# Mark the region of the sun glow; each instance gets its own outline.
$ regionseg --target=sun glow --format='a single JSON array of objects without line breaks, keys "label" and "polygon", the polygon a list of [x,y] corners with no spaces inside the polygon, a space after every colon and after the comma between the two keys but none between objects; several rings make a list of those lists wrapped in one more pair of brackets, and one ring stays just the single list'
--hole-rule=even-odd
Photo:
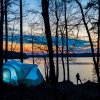
[{"label": "sun glow", "polygon": [[[39,53],[44,52],[42,53],[47,53],[48,49],[47,45],[35,44],[34,43],[32,48],[32,45],[33,44],[23,44],[23,52],[31,53],[33,48],[33,52],[35,53]],[[8,51],[20,52],[20,47],[19,43],[13,43],[13,45],[10,41],[8,44]],[[6,45],[4,41],[3,48],[5,50]]]}]

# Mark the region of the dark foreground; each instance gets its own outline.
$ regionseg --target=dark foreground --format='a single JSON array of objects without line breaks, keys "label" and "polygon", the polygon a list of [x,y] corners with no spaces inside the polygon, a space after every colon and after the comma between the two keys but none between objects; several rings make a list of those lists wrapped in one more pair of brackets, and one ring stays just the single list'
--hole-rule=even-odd
[{"label": "dark foreground", "polygon": [[57,84],[56,87],[52,87],[51,85],[45,83],[40,86],[33,88],[35,87],[27,88],[23,87],[25,86],[20,86],[19,88],[17,87],[13,87],[6,85],[4,85],[4,92],[1,92],[0,90],[0,93],[2,93],[1,97],[0,95],[0,100],[100,100],[99,95],[99,89],[97,84],[92,82],[87,82],[81,85],[74,85],[73,83],[69,82],[61,82]]}]

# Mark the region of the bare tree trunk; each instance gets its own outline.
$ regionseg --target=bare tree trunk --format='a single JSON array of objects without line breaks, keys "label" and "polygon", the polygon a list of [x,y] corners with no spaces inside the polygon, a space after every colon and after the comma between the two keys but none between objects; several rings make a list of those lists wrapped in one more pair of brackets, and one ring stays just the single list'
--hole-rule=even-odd
[{"label": "bare tree trunk", "polygon": [[98,84],[99,82],[99,69],[97,65],[97,63],[95,57],[93,45],[92,41],[88,27],[86,22],[85,17],[82,6],[78,0],[76,0],[76,1],[80,8],[82,16],[82,19],[84,23],[86,30],[88,35],[91,48],[92,55],[95,68],[98,80]]},{"label": "bare tree trunk", "polygon": [[6,38],[6,42],[5,55],[5,62],[7,62],[8,56],[8,24],[7,20],[8,22],[7,15],[7,0],[5,0],[5,30]]},{"label": "bare tree trunk", "polygon": [[34,40],[32,32],[32,23],[31,26],[31,31],[32,43],[32,53],[33,63],[34,65],[34,48],[33,50],[34,43],[33,45]]},{"label": "bare tree trunk", "polygon": [[[3,66],[3,20],[4,16],[3,7],[3,0],[1,0],[0,3],[0,9],[1,7],[0,12],[0,91],[2,91],[3,79],[2,72],[3,74],[3,68],[2,70]],[[1,97],[3,95],[1,94],[0,94]]]},{"label": "bare tree trunk", "polygon": [[23,61],[23,24],[22,15],[23,17],[22,12],[22,0],[20,0],[20,58],[22,63]]},{"label": "bare tree trunk", "polygon": [[52,41],[51,33],[49,19],[49,14],[48,10],[49,4],[49,0],[42,0],[42,13],[44,21],[45,28],[45,32],[47,40],[48,49],[49,53],[49,62],[50,66],[49,64],[50,68],[50,81],[53,86],[55,83],[55,68],[53,58],[53,54]]},{"label": "bare tree trunk", "polygon": [[61,39],[62,37],[62,53],[61,51],[62,58],[61,56],[62,61],[63,71],[63,81],[65,81],[65,70],[64,61],[63,57],[64,59],[63,49],[64,43],[63,39],[64,40],[63,36],[63,32],[61,32],[61,37],[62,35]]},{"label": "bare tree trunk", "polygon": [[13,59],[13,33],[10,35],[12,35],[11,38],[12,36],[11,45],[11,59]]},{"label": "bare tree trunk", "polygon": [[68,37],[67,26],[67,22],[66,9],[66,0],[65,0],[64,5],[65,18],[65,28],[66,40],[66,49],[67,61],[67,77],[68,81],[70,81],[69,70],[69,62],[68,49]]},{"label": "bare tree trunk", "polygon": [[48,71],[48,67],[47,62],[45,56],[44,59],[45,63],[44,61],[45,65],[44,64],[45,68],[45,76],[46,82],[49,82],[49,78]]},{"label": "bare tree trunk", "polygon": [[[98,38],[97,41],[98,41],[97,45],[98,43],[97,47],[98,51],[97,49],[97,64],[99,65],[100,56],[99,58],[100,49],[99,51],[100,47],[100,0],[98,0],[99,4],[99,14],[98,18],[99,16],[98,21]],[[98,67],[99,67],[99,66],[98,65]]]},{"label": "bare tree trunk", "polygon": [[99,76],[98,80],[99,86],[99,93],[100,91],[100,65],[98,64],[100,64],[99,60],[100,62],[100,57],[99,56],[100,52],[99,48],[100,50],[100,0],[98,0],[99,5],[99,9],[97,10],[99,10],[98,23],[98,33],[97,46],[97,66],[99,70]]},{"label": "bare tree trunk", "polygon": [[35,41],[33,41],[34,39],[32,35],[32,53],[33,63],[34,65],[34,51],[33,46],[34,46],[33,42]]},{"label": "bare tree trunk", "polygon": [[13,46],[14,38],[13,40],[14,36],[14,29],[15,21],[14,19],[13,31],[12,29],[11,38],[12,38],[11,43],[11,59],[13,59]]},{"label": "bare tree trunk", "polygon": [[59,69],[58,58],[58,24],[59,22],[58,13],[57,0],[55,0],[55,10],[56,22],[56,81],[58,82],[59,73]]}]

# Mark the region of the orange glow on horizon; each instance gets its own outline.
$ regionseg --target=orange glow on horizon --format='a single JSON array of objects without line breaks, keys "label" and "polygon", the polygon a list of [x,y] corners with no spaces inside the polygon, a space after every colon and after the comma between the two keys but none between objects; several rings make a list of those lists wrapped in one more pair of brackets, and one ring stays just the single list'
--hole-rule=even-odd
[{"label": "orange glow on horizon", "polygon": [[[47,53],[48,52],[48,48],[47,45],[35,44],[33,44],[33,52],[36,53]],[[12,48],[13,53],[14,52],[20,52],[20,47],[19,43],[13,43],[13,45],[10,43],[12,42],[8,42],[8,51],[11,51],[11,49]],[[32,44],[23,44],[23,52],[30,53],[32,53]],[[55,54],[56,52],[56,46],[53,46],[53,50]],[[5,50],[5,46],[6,48],[5,43],[5,42],[3,42],[3,50]],[[58,51],[59,51],[60,54],[62,50],[62,47],[59,47]],[[66,54],[65,50],[64,53],[65,54]],[[68,53],[71,54],[71,52]],[[11,46],[11,45],[13,46],[11,47]]]},{"label": "orange glow on horizon", "polygon": [[[48,49],[47,45],[35,44],[33,44],[33,52],[35,53],[39,53],[44,52],[42,53],[47,53]],[[12,51],[17,52],[20,52],[20,47],[19,43],[13,43],[13,45],[11,43],[10,41],[8,44],[8,51],[11,51],[11,48],[12,48]],[[23,52],[31,53],[32,51],[32,44],[23,44]],[[3,42],[3,47],[4,51],[5,49],[6,45],[5,47],[5,42]],[[12,45],[12,46],[12,47],[10,46]]]}]

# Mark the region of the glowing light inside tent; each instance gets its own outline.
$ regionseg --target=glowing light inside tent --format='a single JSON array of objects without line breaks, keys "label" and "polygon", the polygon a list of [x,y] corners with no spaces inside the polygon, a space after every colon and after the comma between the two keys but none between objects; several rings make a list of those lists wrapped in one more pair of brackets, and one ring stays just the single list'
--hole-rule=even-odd
[{"label": "glowing light inside tent", "polygon": [[36,86],[42,83],[44,80],[40,72],[39,71],[38,66],[33,64],[24,64],[18,61],[12,60],[13,61],[9,61],[4,64],[3,69],[3,81],[6,83],[10,84],[14,86],[19,86],[17,85],[23,84],[27,86]]},{"label": "glowing light inside tent", "polygon": [[3,73],[3,81],[9,83],[10,81],[10,71],[8,70],[4,70]]}]

